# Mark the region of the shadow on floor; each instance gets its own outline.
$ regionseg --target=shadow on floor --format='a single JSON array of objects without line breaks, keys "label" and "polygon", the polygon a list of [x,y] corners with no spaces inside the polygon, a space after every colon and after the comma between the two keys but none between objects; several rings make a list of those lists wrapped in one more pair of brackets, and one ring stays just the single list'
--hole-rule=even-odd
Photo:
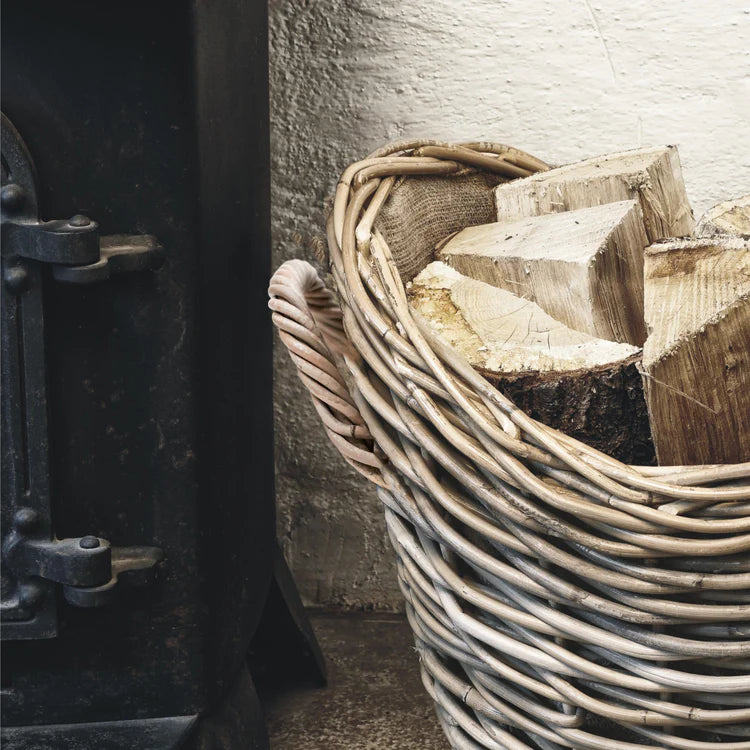
[{"label": "shadow on floor", "polygon": [[329,684],[327,688],[295,688],[265,696],[264,703],[272,750],[446,750],[449,746],[438,723],[432,704],[421,683],[417,658],[410,629],[403,616],[366,613],[352,614],[313,614],[311,620],[328,665]]}]

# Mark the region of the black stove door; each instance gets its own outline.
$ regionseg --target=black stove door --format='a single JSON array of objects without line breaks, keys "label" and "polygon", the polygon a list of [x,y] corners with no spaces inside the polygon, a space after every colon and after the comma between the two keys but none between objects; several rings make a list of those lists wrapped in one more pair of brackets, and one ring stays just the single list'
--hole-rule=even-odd
[{"label": "black stove door", "polygon": [[[269,588],[274,533],[270,331],[265,293],[270,264],[266,5],[255,0],[112,2],[34,0],[4,5],[2,23],[2,108],[24,141],[36,166],[36,205],[31,206],[28,187],[20,210],[12,188],[3,200],[3,232],[9,239],[3,274],[3,444],[3,523],[8,577],[3,579],[3,738],[9,747],[172,747],[182,740],[198,716],[233,696],[249,718],[258,707],[243,662]],[[216,747],[262,747],[262,731],[243,728],[244,740]],[[22,169],[4,163],[4,185],[19,184]]]}]

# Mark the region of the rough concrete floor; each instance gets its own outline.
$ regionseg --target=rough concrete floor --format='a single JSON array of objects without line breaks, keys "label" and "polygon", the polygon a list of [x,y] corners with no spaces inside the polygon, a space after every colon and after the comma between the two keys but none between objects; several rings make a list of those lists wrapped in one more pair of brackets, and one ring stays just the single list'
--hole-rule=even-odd
[{"label": "rough concrete floor", "polygon": [[448,745],[436,718],[431,701],[422,686],[410,629],[403,616],[364,614],[353,615],[312,614],[311,621],[327,661],[329,681],[328,688],[293,689],[267,699],[265,707],[272,750],[446,750]]}]

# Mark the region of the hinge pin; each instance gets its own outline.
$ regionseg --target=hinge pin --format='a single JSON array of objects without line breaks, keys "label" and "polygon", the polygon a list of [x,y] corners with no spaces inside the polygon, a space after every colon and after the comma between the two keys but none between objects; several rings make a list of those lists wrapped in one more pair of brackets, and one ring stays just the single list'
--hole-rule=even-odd
[{"label": "hinge pin", "polygon": [[28,289],[30,281],[27,269],[19,263],[18,264],[6,267],[4,270],[3,279],[6,289],[13,294],[20,294]]},{"label": "hinge pin", "polygon": [[15,527],[19,532],[27,534],[33,532],[37,526],[40,520],[38,512],[31,508],[27,507],[22,507],[15,513],[13,521]]},{"label": "hinge pin", "polygon": [[0,203],[5,210],[10,211],[20,208],[25,198],[24,190],[17,184],[11,183],[2,187],[0,194]]}]

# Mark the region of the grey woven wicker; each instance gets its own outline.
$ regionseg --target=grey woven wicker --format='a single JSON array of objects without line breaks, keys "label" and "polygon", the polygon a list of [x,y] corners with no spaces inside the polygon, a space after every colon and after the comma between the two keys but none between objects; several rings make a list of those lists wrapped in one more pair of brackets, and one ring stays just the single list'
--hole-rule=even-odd
[{"label": "grey woven wicker", "polygon": [[750,464],[694,467],[627,466],[528,417],[438,339],[407,303],[404,282],[429,261],[436,240],[468,224],[492,220],[492,185],[547,168],[542,162],[517,150],[498,145],[401,142],[375,152],[342,173],[328,227],[331,270],[339,301],[326,289],[312,266],[297,260],[282,265],[269,288],[273,318],[330,437],[345,459],[377,486],[398,562],[398,576],[419,655],[424,685],[432,698],[448,739],[454,748],[601,748],[623,750],[657,746],[685,750],[750,750]]}]

